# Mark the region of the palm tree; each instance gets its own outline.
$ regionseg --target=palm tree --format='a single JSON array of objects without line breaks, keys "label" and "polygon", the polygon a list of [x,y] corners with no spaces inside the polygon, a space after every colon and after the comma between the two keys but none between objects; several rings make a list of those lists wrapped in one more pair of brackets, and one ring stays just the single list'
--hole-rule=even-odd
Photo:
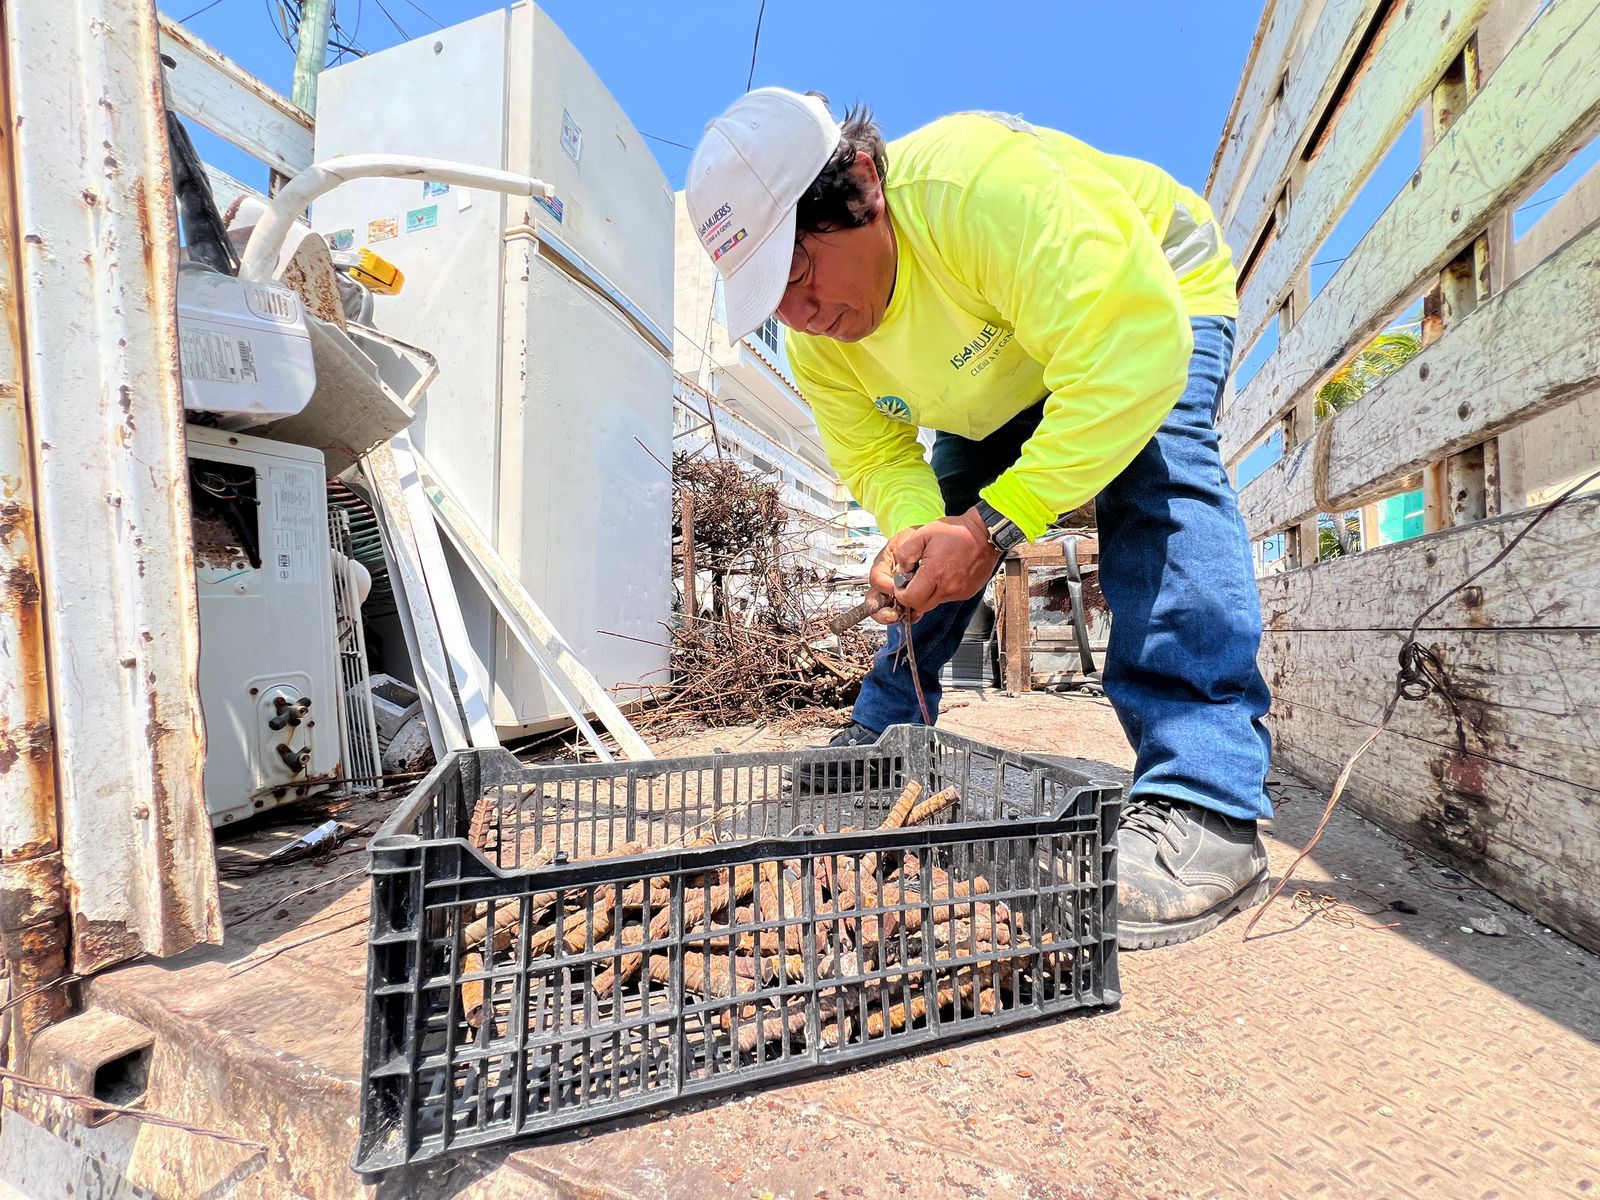
[{"label": "palm tree", "polygon": [[1319,390],[1315,402],[1315,420],[1321,421],[1347,408],[1373,386],[1414,357],[1422,348],[1420,334],[1398,328],[1380,333],[1347,363],[1338,369]]},{"label": "palm tree", "polygon": [[[1314,404],[1315,421],[1321,422],[1346,409],[1384,378],[1398,369],[1421,351],[1420,333],[1402,328],[1386,331],[1377,335],[1347,363],[1340,367],[1318,391]],[[1319,534],[1319,560],[1353,553],[1359,525],[1358,513],[1346,513],[1323,522]]]}]

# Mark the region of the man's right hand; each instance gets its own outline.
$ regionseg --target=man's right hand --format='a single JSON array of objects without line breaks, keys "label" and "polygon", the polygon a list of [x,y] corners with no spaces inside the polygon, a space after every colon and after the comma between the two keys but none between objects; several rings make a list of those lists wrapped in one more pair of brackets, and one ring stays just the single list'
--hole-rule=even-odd
[{"label": "man's right hand", "polygon": [[[872,616],[873,620],[884,625],[898,624],[908,613],[895,603],[896,588],[895,576],[903,570],[895,556],[894,549],[899,538],[912,531],[908,529],[893,537],[879,553],[872,566],[869,576],[869,596],[880,596],[884,603]],[[912,619],[916,620],[921,614],[911,613]]]}]

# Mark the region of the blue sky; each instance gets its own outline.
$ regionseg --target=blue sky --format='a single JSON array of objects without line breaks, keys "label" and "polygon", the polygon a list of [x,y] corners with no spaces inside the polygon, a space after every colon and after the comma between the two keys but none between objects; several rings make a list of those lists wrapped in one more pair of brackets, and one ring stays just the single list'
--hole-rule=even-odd
[{"label": "blue sky", "polygon": [[[839,110],[856,99],[870,102],[890,137],[951,111],[980,108],[1019,112],[1035,122],[1062,128],[1107,151],[1147,158],[1196,188],[1202,186],[1263,5],[1257,0],[1209,0],[1203,6],[1169,0],[1029,0],[1005,6],[898,0],[838,6],[767,0],[753,82],[822,90]],[[761,0],[551,0],[543,5],[604,81],[641,132],[693,147],[706,121],[744,90]],[[193,32],[287,95],[294,56],[273,25],[279,0],[221,0],[187,22]],[[337,0],[336,20],[366,50],[375,51],[411,38],[504,6],[495,0]],[[247,183],[263,184],[265,171],[213,139],[199,139],[205,157]],[[673,187],[680,186],[690,152],[657,139],[651,143]],[[159,0],[161,11],[183,19],[208,0]]]}]

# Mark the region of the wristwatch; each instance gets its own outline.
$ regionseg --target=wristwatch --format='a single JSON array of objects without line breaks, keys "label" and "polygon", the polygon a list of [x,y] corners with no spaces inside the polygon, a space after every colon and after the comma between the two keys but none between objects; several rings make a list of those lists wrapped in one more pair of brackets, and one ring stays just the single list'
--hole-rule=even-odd
[{"label": "wristwatch", "polygon": [[975,508],[988,533],[990,544],[1003,555],[1016,546],[1028,541],[1026,535],[1016,523],[1004,515],[982,498],[976,502]]}]

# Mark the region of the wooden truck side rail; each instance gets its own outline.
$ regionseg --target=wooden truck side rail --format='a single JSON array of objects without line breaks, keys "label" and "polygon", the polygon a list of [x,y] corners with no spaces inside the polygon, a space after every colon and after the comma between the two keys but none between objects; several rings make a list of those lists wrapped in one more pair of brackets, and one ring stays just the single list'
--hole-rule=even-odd
[{"label": "wooden truck side rail", "polygon": [[[1526,489],[1503,478],[1498,443],[1600,388],[1600,191],[1594,171],[1518,243],[1511,240],[1510,211],[1582,147],[1600,121],[1600,7],[1590,0],[1412,0],[1408,4],[1329,0],[1304,31],[1289,33],[1316,4],[1271,4],[1213,170],[1212,197],[1243,268],[1239,360],[1276,320],[1278,347],[1225,408],[1220,433],[1230,469],[1275,432],[1284,432],[1284,456],[1241,490],[1241,506],[1253,539],[1286,533],[1290,571],[1261,580],[1267,627],[1261,663],[1277,697],[1272,721],[1279,763],[1325,786],[1375,726],[1394,687],[1396,653],[1417,613],[1490,558],[1529,520]],[[1353,772],[1347,796],[1356,807],[1589,946],[1600,946],[1600,747],[1589,716],[1596,708],[1595,594],[1600,585],[1600,497],[1578,497],[1550,516],[1505,564],[1440,607],[1417,637],[1444,662],[1453,698],[1406,704]],[[1414,175],[1313,300],[1308,266],[1373,169],[1420,106],[1425,154]],[[1318,520],[1418,485],[1427,487],[1429,537],[1318,562]],[[1424,295],[1423,351],[1343,411],[1315,421],[1317,390],[1417,296]]]}]

